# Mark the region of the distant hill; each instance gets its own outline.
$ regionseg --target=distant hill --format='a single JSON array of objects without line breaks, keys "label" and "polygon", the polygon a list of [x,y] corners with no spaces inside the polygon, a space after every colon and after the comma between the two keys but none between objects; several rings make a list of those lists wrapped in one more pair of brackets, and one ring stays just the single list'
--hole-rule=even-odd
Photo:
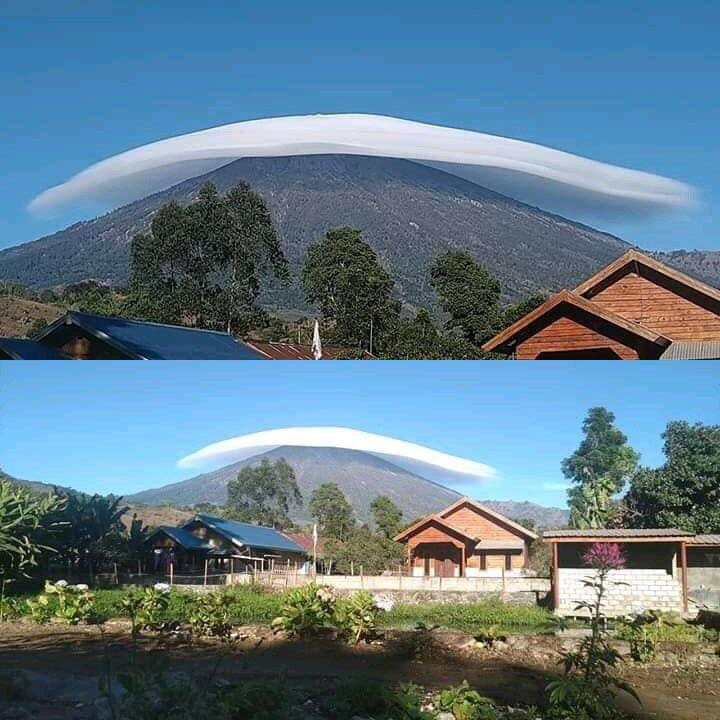
[{"label": "distant hill", "polygon": [[[314,489],[322,483],[333,482],[339,486],[355,510],[357,518],[364,523],[371,519],[370,505],[375,497],[382,494],[387,495],[403,510],[405,520],[409,521],[440,510],[460,497],[459,493],[368,453],[334,448],[319,448],[281,447],[208,473],[202,474],[180,482],[141,492],[128,497],[127,501],[155,505],[170,503],[181,506],[191,506],[202,501],[223,505],[227,500],[227,482],[236,477],[242,467],[258,465],[264,458],[273,462],[283,457],[293,468],[305,505],[291,514],[296,522],[305,523],[310,521],[307,505]],[[566,524],[568,511],[557,508],[547,508],[528,502],[498,501],[480,501],[493,509],[515,519],[532,519],[540,527],[550,527]]]},{"label": "distant hill", "polygon": [[[185,203],[195,199],[203,182],[211,181],[223,192],[244,179],[265,198],[279,233],[283,249],[296,271],[309,243],[323,236],[329,228],[348,224],[359,228],[396,279],[398,297],[412,304],[432,305],[436,297],[429,287],[428,268],[436,254],[452,249],[466,249],[502,281],[508,301],[536,291],[572,286],[626,251],[629,246],[619,238],[517,201],[440,170],[406,160],[340,155],[240,159],[216,170],[130,204],[91,221],[78,223],[48,237],[0,251],[0,279],[17,281],[37,289],[91,278],[116,283],[127,280],[130,242],[134,234],[147,229],[157,209],[172,199]],[[264,301],[285,308],[298,308],[304,305],[299,288],[281,289],[275,286],[267,292]]]},{"label": "distant hill", "polygon": [[49,324],[59,317],[63,312],[59,307],[11,296],[0,296],[0,337],[15,337],[22,338],[28,336],[35,323],[39,321]]},{"label": "distant hill", "polygon": [[697,278],[715,287],[720,288],[720,250],[712,251],[690,250],[678,250],[674,251],[656,252],[651,253],[657,260],[672,266],[689,275]]}]

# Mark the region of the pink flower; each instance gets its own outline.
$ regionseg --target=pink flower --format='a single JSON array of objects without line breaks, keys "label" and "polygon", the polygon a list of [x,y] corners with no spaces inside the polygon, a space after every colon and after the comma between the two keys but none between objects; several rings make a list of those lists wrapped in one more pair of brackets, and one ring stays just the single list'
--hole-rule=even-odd
[{"label": "pink flower", "polygon": [[588,567],[599,570],[605,570],[620,569],[625,566],[625,557],[621,546],[617,543],[611,543],[597,542],[590,545],[582,557],[583,564]]}]

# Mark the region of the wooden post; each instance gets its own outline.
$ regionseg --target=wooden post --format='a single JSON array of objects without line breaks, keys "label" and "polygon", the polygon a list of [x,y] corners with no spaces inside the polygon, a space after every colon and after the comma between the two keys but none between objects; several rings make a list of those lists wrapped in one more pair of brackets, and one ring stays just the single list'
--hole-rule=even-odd
[{"label": "wooden post", "polygon": [[119,585],[118,574],[117,563],[113,563],[114,571],[114,579],[115,585]]},{"label": "wooden post", "polygon": [[208,571],[208,560],[209,559],[205,558],[204,565],[204,578],[203,585],[207,587]]},{"label": "wooden post", "polygon": [[354,561],[351,560],[351,576],[354,576]]},{"label": "wooden post", "polygon": [[464,543],[461,550],[461,557],[460,574],[459,572],[460,577],[465,577],[466,557],[466,548]]},{"label": "wooden post", "polygon": [[142,574],[141,567],[141,562],[138,558],[137,565],[138,570],[138,574],[139,578]]},{"label": "wooden post", "polygon": [[688,611],[688,580],[687,557],[687,545],[685,542],[681,542],[681,559],[682,581],[683,605],[683,610],[686,614]]},{"label": "wooden post", "polygon": [[553,541],[551,542],[552,550],[552,559],[551,582],[553,605],[553,609],[557,610],[559,606],[559,589],[558,558],[558,547],[557,542]]},{"label": "wooden post", "polygon": [[363,567],[361,564],[360,569],[360,584],[362,590],[364,587]]},{"label": "wooden post", "polygon": [[173,563],[170,563],[169,566],[169,581],[170,585],[173,585]]},{"label": "wooden post", "polygon": [[398,568],[398,581],[399,579],[398,586],[398,590],[402,592],[402,578],[403,574],[402,571],[402,567],[399,563]]}]

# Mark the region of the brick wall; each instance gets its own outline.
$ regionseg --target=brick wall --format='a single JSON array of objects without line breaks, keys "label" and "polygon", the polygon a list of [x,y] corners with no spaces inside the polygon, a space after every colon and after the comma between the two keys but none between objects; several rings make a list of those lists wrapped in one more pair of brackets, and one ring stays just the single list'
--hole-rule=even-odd
[{"label": "brick wall", "polygon": [[[611,571],[608,579],[606,595],[602,610],[605,615],[613,617],[640,612],[646,609],[653,609],[683,613],[682,592],[681,583],[662,569],[624,569]],[[563,615],[578,615],[585,614],[574,610],[577,602],[594,600],[594,590],[585,586],[582,581],[593,577],[593,570],[578,568],[561,568],[558,572],[559,605],[557,612]]]}]

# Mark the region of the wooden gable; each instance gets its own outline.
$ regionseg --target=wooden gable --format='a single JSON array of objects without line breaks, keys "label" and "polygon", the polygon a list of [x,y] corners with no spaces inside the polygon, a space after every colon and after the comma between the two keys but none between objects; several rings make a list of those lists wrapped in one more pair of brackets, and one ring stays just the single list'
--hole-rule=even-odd
[{"label": "wooden gable", "polygon": [[478,540],[515,540],[519,538],[524,541],[538,538],[535,534],[511,520],[467,498],[463,498],[438,514],[442,519],[468,536]]}]

